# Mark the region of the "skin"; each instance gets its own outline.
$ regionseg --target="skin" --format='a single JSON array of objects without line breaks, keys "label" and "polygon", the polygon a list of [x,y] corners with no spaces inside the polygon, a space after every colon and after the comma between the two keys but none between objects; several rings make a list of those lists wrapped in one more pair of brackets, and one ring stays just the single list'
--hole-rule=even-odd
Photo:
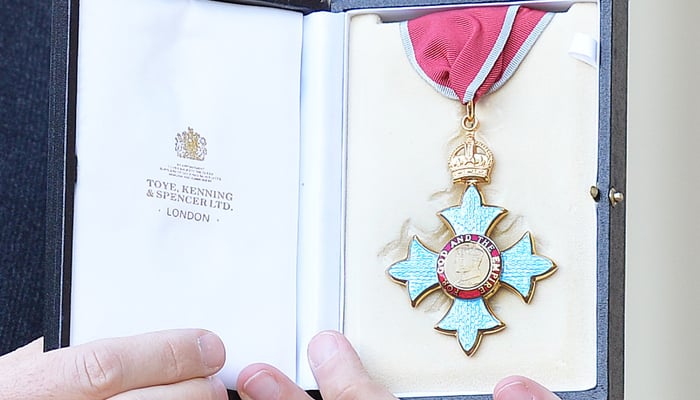
[{"label": "skin", "polygon": [[217,378],[211,378],[224,365],[225,353],[223,344],[217,336],[205,330],[171,330],[124,338],[109,339],[44,353],[41,339],[0,358],[0,391],[3,399],[10,400],[30,399],[39,400],[180,400],[190,399],[213,400],[224,400],[228,398],[223,383]]},{"label": "skin", "polygon": [[[356,352],[344,336],[336,332],[326,331],[315,336],[310,343],[308,351],[308,358],[323,398],[327,400],[392,400],[396,399],[388,390],[372,381],[363,366]],[[245,368],[240,374],[237,385],[238,392],[244,400],[307,400],[311,399],[308,395],[283,374],[272,366],[264,364],[255,364]],[[530,379],[518,376],[512,376],[499,381],[494,390],[494,400],[560,400],[557,396]]]},{"label": "skin", "polygon": [[494,388],[494,400],[560,400],[560,398],[541,385],[534,381],[525,377],[519,376],[511,376],[500,381]]},{"label": "skin", "polygon": [[[108,339],[44,353],[42,340],[38,340],[0,358],[0,393],[5,400],[207,400],[228,400],[225,386],[215,375],[224,364],[225,350],[222,341],[213,333],[203,330],[190,329],[162,331],[125,338]],[[324,331],[315,336],[309,345],[308,358],[322,395],[325,400],[396,400],[387,389],[372,381],[352,346],[342,334],[332,331]],[[237,388],[243,400],[308,400],[312,398],[277,369],[267,364],[252,364],[240,372]],[[559,400],[559,398],[537,383],[524,377],[512,376],[500,381],[494,389],[494,400]]]}]

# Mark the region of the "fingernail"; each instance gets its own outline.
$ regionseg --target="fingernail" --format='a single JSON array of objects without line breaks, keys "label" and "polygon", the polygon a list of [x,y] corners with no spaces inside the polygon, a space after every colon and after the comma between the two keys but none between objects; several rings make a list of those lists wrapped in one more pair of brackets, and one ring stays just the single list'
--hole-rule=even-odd
[{"label": "fingernail", "polygon": [[494,393],[494,400],[536,400],[535,397],[524,383],[519,381],[514,381],[502,387]]},{"label": "fingernail", "polygon": [[242,390],[244,395],[253,400],[272,400],[279,399],[280,387],[278,383],[270,373],[264,370],[261,370],[249,378],[244,384]]},{"label": "fingernail", "polygon": [[199,337],[197,341],[199,348],[202,361],[206,366],[213,369],[217,369],[223,366],[225,359],[225,348],[220,338],[216,335],[212,333],[208,333]]},{"label": "fingernail", "polygon": [[338,342],[336,336],[331,333],[321,333],[312,340],[309,346],[308,354],[311,366],[314,369],[320,366],[325,362],[337,354],[338,350]]},{"label": "fingernail", "polygon": [[214,394],[213,398],[217,399],[221,399],[228,400],[228,393],[226,388],[223,382],[217,376],[211,376],[208,378]]}]

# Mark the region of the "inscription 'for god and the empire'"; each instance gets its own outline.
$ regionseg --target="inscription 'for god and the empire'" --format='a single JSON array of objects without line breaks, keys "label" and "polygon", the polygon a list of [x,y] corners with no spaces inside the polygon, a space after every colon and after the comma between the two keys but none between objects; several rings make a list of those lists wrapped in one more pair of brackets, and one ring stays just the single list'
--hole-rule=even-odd
[{"label": "inscription 'for god and the empire'", "polygon": [[501,272],[502,261],[500,251],[489,237],[475,234],[464,234],[455,236],[447,243],[439,254],[437,259],[436,272],[438,276],[438,280],[444,292],[453,297],[464,299],[471,299],[479,297],[488,297],[498,285]]},{"label": "inscription 'for god and the empire'", "polygon": [[[233,211],[232,202],[235,196],[230,192],[181,184],[155,179],[146,179],[146,196],[150,198],[165,200],[208,209],[212,209],[226,211]],[[211,212],[186,210],[180,208],[166,207],[166,215],[170,217],[199,222],[203,222],[207,223],[211,221]]]}]

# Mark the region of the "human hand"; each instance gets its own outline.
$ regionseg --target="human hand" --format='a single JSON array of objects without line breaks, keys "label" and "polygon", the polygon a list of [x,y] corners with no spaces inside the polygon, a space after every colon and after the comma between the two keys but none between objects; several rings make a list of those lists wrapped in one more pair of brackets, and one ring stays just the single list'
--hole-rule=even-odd
[{"label": "human hand", "polygon": [[[357,354],[345,337],[338,332],[326,331],[319,334],[310,341],[308,352],[309,361],[323,398],[327,400],[395,400],[396,398],[385,388],[372,381],[363,366]],[[245,368],[239,375],[237,386],[239,395],[245,400],[309,400],[311,397],[277,369],[265,364],[254,364]],[[503,380],[494,388],[494,400],[558,400],[559,398],[535,382],[523,377],[513,376]]]},{"label": "human hand", "polygon": [[[326,331],[318,334],[311,340],[308,350],[308,359],[322,396],[326,400],[397,400],[394,396],[385,388],[371,380],[354,349],[345,337],[338,332]],[[237,391],[243,400],[311,400],[310,396],[276,368],[265,364],[253,364],[243,369],[238,376]]]},{"label": "human hand", "polygon": [[43,353],[43,339],[38,340],[0,358],[0,393],[5,400],[138,400],[183,400],[187,399],[218,400],[228,399],[225,387],[219,379],[212,376],[224,365],[225,351],[222,341],[209,331],[192,329],[163,331],[124,338],[108,339]]}]

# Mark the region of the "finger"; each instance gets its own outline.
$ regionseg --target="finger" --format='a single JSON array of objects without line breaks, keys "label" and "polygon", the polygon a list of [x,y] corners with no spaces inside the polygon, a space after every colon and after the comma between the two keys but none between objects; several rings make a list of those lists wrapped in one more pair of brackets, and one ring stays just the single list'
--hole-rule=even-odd
[{"label": "finger", "polygon": [[267,364],[254,364],[245,368],[240,372],[237,383],[237,387],[238,393],[243,400],[311,400],[311,397],[279,370]]},{"label": "finger", "polygon": [[544,387],[533,380],[520,376],[511,376],[500,381],[494,388],[494,400],[560,400],[560,398]]},{"label": "finger", "polygon": [[228,395],[225,387],[222,381],[214,376],[210,378],[198,378],[168,385],[149,387],[125,392],[112,397],[107,400],[141,400],[145,399],[152,400],[190,400],[194,399],[201,400],[228,400]]},{"label": "finger", "polygon": [[38,359],[29,358],[19,366],[16,375],[21,377],[15,384],[21,393],[29,393],[38,398],[44,396],[48,398],[82,400],[104,399],[126,391],[151,386],[165,385],[200,377],[206,377],[214,374],[222,367],[225,359],[225,352],[222,341],[214,334],[203,330],[170,330],[124,338],[108,339],[46,353]]},{"label": "finger", "polygon": [[322,395],[325,400],[395,400],[394,396],[387,390],[371,380],[354,349],[346,338],[338,332],[326,331],[320,333],[313,338],[309,344],[308,355],[312,370],[319,386]]}]

